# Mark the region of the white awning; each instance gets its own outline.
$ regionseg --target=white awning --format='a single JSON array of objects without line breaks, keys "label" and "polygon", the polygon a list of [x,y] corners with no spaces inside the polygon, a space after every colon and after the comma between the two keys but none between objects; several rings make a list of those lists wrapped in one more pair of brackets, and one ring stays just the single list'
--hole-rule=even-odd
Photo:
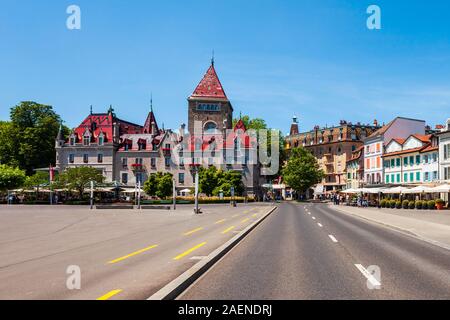
[{"label": "white awning", "polygon": [[431,187],[429,193],[449,193],[450,191],[450,185],[446,184],[432,188]]},{"label": "white awning", "polygon": [[181,193],[192,193],[192,190],[190,189],[184,189],[179,192]]},{"label": "white awning", "polygon": [[314,188],[314,194],[323,194],[324,192],[324,186],[320,184],[318,185]]},{"label": "white awning", "polygon": [[383,190],[382,192],[386,194],[401,194],[410,189],[404,187],[398,186],[400,187],[396,187]]},{"label": "white awning", "polygon": [[432,188],[424,186],[418,186],[411,189],[408,189],[402,192],[404,194],[413,194],[426,193],[430,193],[432,189]]}]

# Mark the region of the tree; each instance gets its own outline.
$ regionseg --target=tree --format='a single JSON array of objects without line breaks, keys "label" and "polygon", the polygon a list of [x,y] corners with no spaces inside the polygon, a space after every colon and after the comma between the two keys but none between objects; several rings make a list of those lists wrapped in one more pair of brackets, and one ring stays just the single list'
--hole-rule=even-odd
[{"label": "tree", "polygon": [[173,191],[173,178],[172,174],[168,173],[164,173],[160,178],[158,182],[156,194],[158,198],[162,199],[167,197],[171,195]]},{"label": "tree", "polygon": [[323,172],[320,168],[316,159],[310,152],[303,148],[299,147],[292,150],[290,157],[286,164],[282,169],[282,173],[284,180],[291,188],[299,193],[305,193],[308,189],[321,181],[323,177]]},{"label": "tree", "polygon": [[101,183],[104,181],[104,177],[100,171],[94,168],[90,167],[76,167],[74,168],[70,168],[60,174],[57,180],[57,185],[61,187],[65,187],[71,190],[76,190],[79,194],[80,200],[83,196],[84,190],[87,188],[92,180],[96,183]]},{"label": "tree", "polygon": [[217,184],[213,191],[213,195],[219,195],[222,190],[224,196],[231,196],[231,187],[234,187],[235,191],[235,195],[242,195],[244,190],[244,186],[242,182],[242,175],[240,172],[231,170],[227,171],[217,170]]},{"label": "tree", "polygon": [[249,129],[258,130],[263,129],[267,129],[267,125],[264,119],[258,118],[251,119],[248,115],[246,115],[241,117],[239,118],[241,119],[235,118],[233,121],[233,127],[236,125],[239,120],[242,120],[247,130]]},{"label": "tree", "polygon": [[[7,145],[1,150],[5,152],[1,157],[6,159],[5,163],[12,164],[17,164],[30,175],[33,173],[33,169],[47,167],[52,163],[55,163],[55,140],[60,126],[61,120],[60,116],[56,114],[51,106],[41,104],[29,101],[25,101],[16,106],[11,108],[10,115],[11,121],[7,124],[2,124],[0,130],[0,145]],[[63,127],[63,135],[67,136],[69,131],[67,127]],[[12,150],[11,145],[15,147]]]},{"label": "tree", "polygon": [[161,172],[157,172],[159,173],[152,173],[144,184],[143,189],[146,194],[150,196],[156,196],[157,189],[159,177],[162,175]]},{"label": "tree", "polygon": [[159,172],[155,173],[152,173],[144,184],[143,190],[147,194],[151,196],[156,196],[159,198],[165,198],[171,195],[173,190],[173,177],[171,173],[164,173]]},{"label": "tree", "polygon": [[206,194],[207,196],[211,196],[212,195],[214,190],[218,185],[218,171],[216,167],[212,166],[211,166],[207,169],[201,167],[199,171],[199,186],[200,192]]},{"label": "tree", "polygon": [[0,165],[0,191],[4,191],[14,189],[22,186],[25,181],[26,177],[25,172],[22,170],[5,165]]},{"label": "tree", "polygon": [[9,165],[13,167],[19,167],[18,152],[18,131],[16,127],[10,122],[0,121],[0,163]]},{"label": "tree", "polygon": [[28,176],[24,184],[24,188],[31,189],[35,187],[49,183],[49,173],[44,171],[38,171],[32,176]]}]

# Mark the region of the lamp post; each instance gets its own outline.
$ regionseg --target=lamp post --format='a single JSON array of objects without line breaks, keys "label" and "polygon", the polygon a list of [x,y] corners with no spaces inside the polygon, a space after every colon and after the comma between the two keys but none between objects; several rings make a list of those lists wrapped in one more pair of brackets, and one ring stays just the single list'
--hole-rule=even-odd
[{"label": "lamp post", "polygon": [[173,209],[175,212],[176,208],[176,181],[174,177],[173,179]]},{"label": "lamp post", "polygon": [[137,187],[137,205],[139,211],[141,208],[141,182],[139,179]]},{"label": "lamp post", "polygon": [[91,180],[90,183],[90,207],[91,211],[93,209],[94,201],[94,190],[93,192],[94,186],[94,181]]}]

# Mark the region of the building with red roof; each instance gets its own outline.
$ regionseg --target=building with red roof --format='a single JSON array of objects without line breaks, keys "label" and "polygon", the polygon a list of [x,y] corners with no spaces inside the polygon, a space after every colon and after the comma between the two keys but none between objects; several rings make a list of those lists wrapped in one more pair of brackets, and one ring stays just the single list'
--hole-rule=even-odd
[{"label": "building with red roof", "polygon": [[241,172],[246,193],[250,195],[260,193],[260,173],[257,158],[258,145],[255,134],[247,130],[243,121],[239,120],[233,128],[233,108],[222,86],[213,61],[200,82],[188,99],[188,132],[184,123],[177,132],[159,127],[151,102],[150,111],[141,125],[120,119],[116,116],[112,107],[105,113],[90,113],[71,133],[67,140],[63,140],[60,133],[56,140],[56,167],[61,172],[68,168],[80,166],[89,166],[99,169],[109,182],[116,182],[124,186],[134,187],[138,183],[143,184],[153,172],[169,172],[173,174],[178,191],[194,187],[194,173],[198,166],[214,166],[223,170],[232,170]]}]

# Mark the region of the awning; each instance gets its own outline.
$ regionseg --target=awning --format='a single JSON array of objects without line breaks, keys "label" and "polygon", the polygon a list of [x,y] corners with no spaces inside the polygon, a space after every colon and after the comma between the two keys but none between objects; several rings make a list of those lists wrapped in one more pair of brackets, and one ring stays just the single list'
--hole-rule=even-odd
[{"label": "awning", "polygon": [[184,189],[179,192],[181,193],[192,193],[192,190],[190,189]]},{"label": "awning", "polygon": [[323,194],[324,192],[324,186],[321,184],[317,185],[314,189],[314,194]]},{"label": "awning", "polygon": [[431,187],[429,193],[450,193],[450,185],[446,184],[432,188]]},{"label": "awning", "polygon": [[382,192],[386,194],[401,194],[410,189],[404,187],[398,186],[400,187],[396,187],[383,190]]},{"label": "awning", "polygon": [[402,192],[404,194],[414,194],[427,193],[431,193],[432,188],[424,186],[418,186],[411,189],[408,189]]}]

